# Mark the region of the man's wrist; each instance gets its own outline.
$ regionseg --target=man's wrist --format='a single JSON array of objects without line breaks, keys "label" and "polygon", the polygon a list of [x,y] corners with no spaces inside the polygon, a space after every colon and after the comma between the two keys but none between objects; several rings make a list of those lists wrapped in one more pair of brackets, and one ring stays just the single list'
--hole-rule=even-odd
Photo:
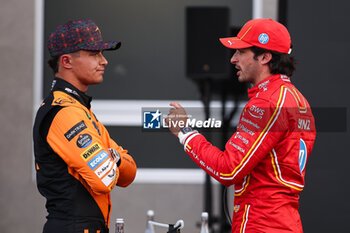
[{"label": "man's wrist", "polygon": [[196,130],[194,130],[190,127],[184,127],[179,131],[178,136],[179,140],[181,144],[184,144],[185,141],[188,137],[189,136],[193,134],[194,133],[198,133],[198,131]]},{"label": "man's wrist", "polygon": [[184,134],[195,131],[190,127],[188,126],[181,128],[180,132],[182,132]]}]

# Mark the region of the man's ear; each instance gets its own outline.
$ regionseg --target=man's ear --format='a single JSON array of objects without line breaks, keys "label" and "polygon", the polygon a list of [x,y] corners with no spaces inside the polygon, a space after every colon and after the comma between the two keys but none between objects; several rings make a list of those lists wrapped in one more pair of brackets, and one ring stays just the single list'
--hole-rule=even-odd
[{"label": "man's ear", "polygon": [[266,64],[270,62],[272,58],[272,54],[270,52],[266,52],[260,55],[261,56],[260,63],[262,64]]},{"label": "man's ear", "polygon": [[61,66],[66,69],[71,69],[72,67],[72,56],[68,54],[63,54],[65,55],[61,55],[60,60]]}]

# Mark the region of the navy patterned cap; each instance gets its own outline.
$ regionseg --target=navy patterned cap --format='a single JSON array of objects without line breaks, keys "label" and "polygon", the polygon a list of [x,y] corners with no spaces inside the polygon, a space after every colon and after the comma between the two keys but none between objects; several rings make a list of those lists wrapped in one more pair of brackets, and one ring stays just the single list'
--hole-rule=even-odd
[{"label": "navy patterned cap", "polygon": [[116,50],[121,46],[121,42],[115,41],[103,41],[100,29],[98,27],[92,20],[86,19],[82,20],[70,21],[64,24],[57,27],[50,35],[48,41],[48,49],[51,57],[59,56],[63,54],[71,53],[80,50],[90,50],[94,51],[103,50]]}]

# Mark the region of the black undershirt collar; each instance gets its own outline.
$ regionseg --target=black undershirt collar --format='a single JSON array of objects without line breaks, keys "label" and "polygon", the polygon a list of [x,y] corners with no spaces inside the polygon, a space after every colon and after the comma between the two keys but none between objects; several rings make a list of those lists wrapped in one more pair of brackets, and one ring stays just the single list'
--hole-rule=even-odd
[{"label": "black undershirt collar", "polygon": [[71,96],[77,100],[83,105],[89,109],[91,108],[91,105],[92,97],[91,97],[87,95],[83,92],[78,89],[68,82],[60,78],[56,77],[55,77],[54,81],[53,79],[52,87],[51,91],[62,91],[66,93]]}]

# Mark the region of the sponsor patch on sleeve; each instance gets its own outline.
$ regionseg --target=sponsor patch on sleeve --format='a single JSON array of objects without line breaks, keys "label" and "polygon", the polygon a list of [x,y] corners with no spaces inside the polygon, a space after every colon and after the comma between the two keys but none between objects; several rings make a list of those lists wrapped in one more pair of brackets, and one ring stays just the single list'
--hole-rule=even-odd
[{"label": "sponsor patch on sleeve", "polygon": [[95,156],[88,162],[89,167],[93,170],[96,168],[103,162],[108,158],[108,153],[105,151],[103,150],[100,152]]},{"label": "sponsor patch on sleeve", "polygon": [[108,158],[106,162],[105,162],[95,170],[95,174],[100,178],[104,176],[111,168],[113,164],[112,160]]},{"label": "sponsor patch on sleeve", "polygon": [[93,155],[102,148],[98,143],[96,143],[86,149],[81,155],[85,161],[86,161]]},{"label": "sponsor patch on sleeve", "polygon": [[107,175],[102,179],[102,181],[106,186],[107,187],[111,185],[115,179],[116,175],[116,164],[114,164],[113,168],[109,171]]},{"label": "sponsor patch on sleeve", "polygon": [[87,127],[84,122],[83,120],[81,121],[75,125],[64,134],[67,140],[70,141],[77,135],[82,131],[87,128]]},{"label": "sponsor patch on sleeve", "polygon": [[91,135],[87,134],[80,134],[78,138],[76,143],[79,148],[85,148],[91,144],[92,140],[92,139]]}]

